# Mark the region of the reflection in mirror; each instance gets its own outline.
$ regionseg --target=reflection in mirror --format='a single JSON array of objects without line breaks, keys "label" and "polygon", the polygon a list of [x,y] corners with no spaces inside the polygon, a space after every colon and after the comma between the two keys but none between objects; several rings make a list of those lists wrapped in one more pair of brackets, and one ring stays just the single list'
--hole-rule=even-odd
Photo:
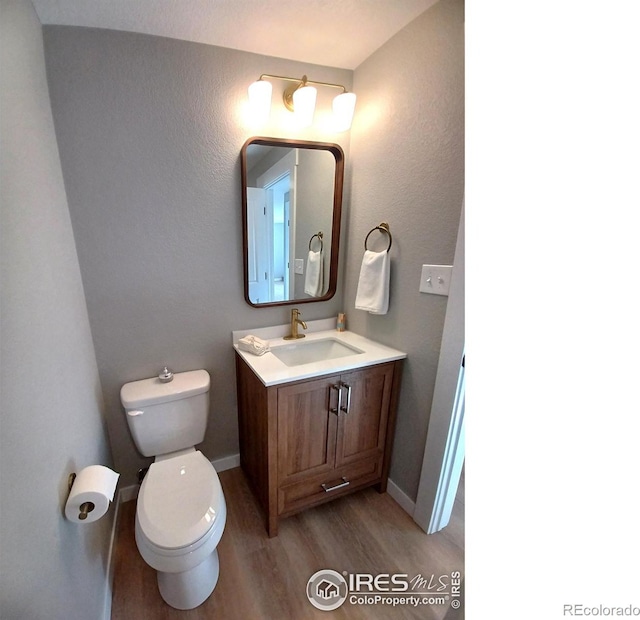
[{"label": "reflection in mirror", "polygon": [[243,202],[243,236],[245,276],[245,299],[253,306],[278,305],[326,300],[334,295],[337,283],[337,270],[343,178],[343,151],[335,144],[267,138],[252,138],[244,144],[241,155]]}]

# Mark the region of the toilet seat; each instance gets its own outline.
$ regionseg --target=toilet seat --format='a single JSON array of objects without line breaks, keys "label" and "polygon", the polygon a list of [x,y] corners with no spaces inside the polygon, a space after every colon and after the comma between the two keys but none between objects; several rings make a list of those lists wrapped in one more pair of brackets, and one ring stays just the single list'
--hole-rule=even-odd
[{"label": "toilet seat", "polygon": [[191,546],[207,536],[218,520],[226,515],[224,507],[224,498],[217,474],[213,466],[200,451],[192,450],[153,463],[143,481],[138,497],[137,520],[142,533],[149,543],[160,550],[176,550]]}]

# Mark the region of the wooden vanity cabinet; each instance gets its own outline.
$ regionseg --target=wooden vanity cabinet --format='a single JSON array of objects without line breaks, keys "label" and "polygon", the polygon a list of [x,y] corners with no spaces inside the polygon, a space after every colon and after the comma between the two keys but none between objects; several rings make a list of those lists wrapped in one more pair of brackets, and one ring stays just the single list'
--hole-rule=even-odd
[{"label": "wooden vanity cabinet", "polygon": [[277,536],[278,519],[377,483],[380,493],[386,490],[402,365],[402,361],[389,362],[339,374],[265,387],[236,351],[236,361],[241,465],[266,514],[268,536]]}]

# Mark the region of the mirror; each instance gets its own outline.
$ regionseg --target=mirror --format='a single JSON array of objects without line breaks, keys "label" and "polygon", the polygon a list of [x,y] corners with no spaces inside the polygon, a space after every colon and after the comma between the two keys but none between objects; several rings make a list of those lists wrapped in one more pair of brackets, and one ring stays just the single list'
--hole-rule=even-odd
[{"label": "mirror", "polygon": [[250,305],[259,307],[329,300],[336,292],[344,166],[344,156],[341,147],[337,144],[269,138],[251,138],[244,144],[241,153],[242,198],[243,204],[243,246],[245,299]]}]

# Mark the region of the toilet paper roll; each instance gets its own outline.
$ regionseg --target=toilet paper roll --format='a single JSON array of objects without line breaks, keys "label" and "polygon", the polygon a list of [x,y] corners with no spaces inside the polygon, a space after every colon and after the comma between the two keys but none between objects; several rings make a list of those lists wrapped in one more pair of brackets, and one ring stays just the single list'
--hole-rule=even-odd
[{"label": "toilet paper roll", "polygon": [[92,465],[81,470],[77,475],[74,481],[65,506],[65,517],[71,521],[78,523],[90,523],[96,521],[106,514],[110,503],[113,499],[119,474],[104,466],[98,465]]}]

